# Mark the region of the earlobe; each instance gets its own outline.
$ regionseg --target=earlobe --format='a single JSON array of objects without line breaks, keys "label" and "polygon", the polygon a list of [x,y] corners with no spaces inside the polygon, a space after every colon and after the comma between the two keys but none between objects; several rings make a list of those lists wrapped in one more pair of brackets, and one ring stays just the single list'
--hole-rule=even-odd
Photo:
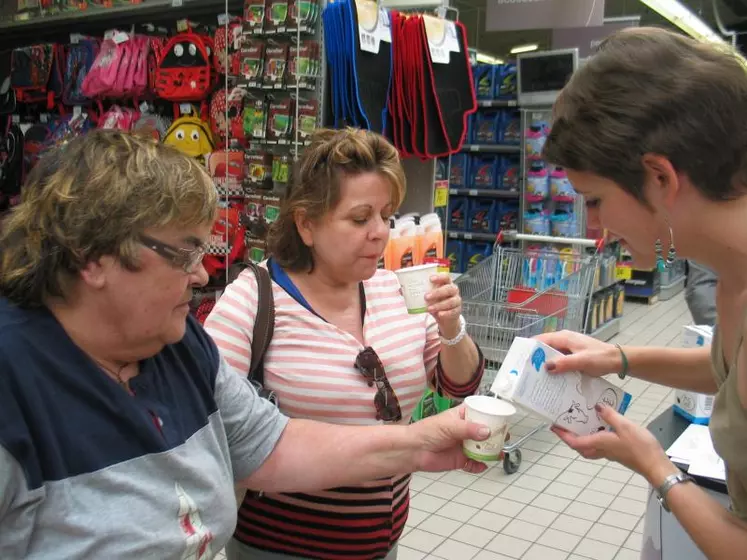
[{"label": "earlobe", "polygon": [[104,258],[99,260],[90,262],[80,271],[80,278],[85,284],[95,289],[102,289],[106,284],[106,277],[107,263],[104,263]]}]

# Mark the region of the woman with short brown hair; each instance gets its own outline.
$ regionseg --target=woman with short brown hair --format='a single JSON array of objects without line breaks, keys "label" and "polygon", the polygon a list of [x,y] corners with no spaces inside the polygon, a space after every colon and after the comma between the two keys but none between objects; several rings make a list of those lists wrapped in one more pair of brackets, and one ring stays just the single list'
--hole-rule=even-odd
[{"label": "woman with short brown hair", "polygon": [[730,512],[681,475],[650,432],[605,407],[599,413],[615,430],[581,438],[555,428],[560,437],[587,458],[605,458],[618,461],[646,477],[701,550],[712,560],[733,560],[747,552],[747,344],[743,343],[747,326],[747,84],[747,67],[743,58],[727,46],[705,43],[661,29],[637,28],[615,33],[572,77],[555,104],[553,127],[545,146],[546,159],[565,168],[576,190],[585,198],[590,226],[607,228],[633,256],[636,265],[643,268],[672,265],[677,255],[694,260],[714,270],[718,277],[717,298],[718,325],[712,349],[625,347],[604,343],[577,333],[564,332],[540,336],[544,341],[568,354],[547,365],[558,372],[578,370],[593,376],[617,372],[677,388],[716,395],[710,426],[714,447],[727,464]]},{"label": "woman with short brown hair", "polygon": [[[264,385],[278,396],[280,409],[287,415],[334,423],[367,425],[408,423],[429,382],[442,393],[461,398],[477,391],[485,362],[464,328],[459,293],[448,274],[434,276],[435,289],[428,295],[429,313],[409,316],[394,273],[376,268],[388,241],[390,219],[405,196],[405,179],[396,149],[383,137],[368,131],[348,129],[317,131],[301,158],[279,216],[269,232],[268,245],[272,256],[266,264],[272,277],[276,314],[274,334],[264,361]],[[230,559],[308,558],[362,560],[396,557],[396,544],[407,520],[409,501],[409,472],[399,476],[371,481],[361,486],[331,489],[320,493],[247,495],[239,514],[239,524],[227,551]],[[249,368],[257,291],[256,277],[247,271],[228,287],[205,324],[235,373],[246,377]],[[374,383],[365,377],[365,358],[383,375],[383,381]]]}]

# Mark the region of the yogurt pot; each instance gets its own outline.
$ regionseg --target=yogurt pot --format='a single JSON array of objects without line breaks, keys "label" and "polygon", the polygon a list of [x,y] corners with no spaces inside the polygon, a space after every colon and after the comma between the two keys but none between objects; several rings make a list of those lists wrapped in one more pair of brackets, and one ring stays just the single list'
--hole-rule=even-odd
[{"label": "yogurt pot", "polygon": [[482,462],[494,462],[500,460],[510,419],[517,411],[512,404],[494,397],[479,395],[466,397],[464,402],[466,407],[465,418],[469,421],[487,426],[491,432],[490,437],[485,441],[464,440],[463,445],[464,454],[471,459]]},{"label": "yogurt pot", "polygon": [[434,263],[430,263],[396,270],[395,272],[401,286],[407,309],[409,314],[417,314],[426,313],[428,305],[425,300],[425,295],[434,288],[429,278],[438,273],[438,264]]}]

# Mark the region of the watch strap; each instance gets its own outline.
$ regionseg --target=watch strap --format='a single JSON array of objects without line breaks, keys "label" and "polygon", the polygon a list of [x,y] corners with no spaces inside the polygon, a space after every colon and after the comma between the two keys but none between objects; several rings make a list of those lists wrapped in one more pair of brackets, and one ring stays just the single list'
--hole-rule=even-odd
[{"label": "watch strap", "polygon": [[678,484],[686,482],[694,482],[694,480],[688,473],[680,472],[668,476],[664,481],[656,490],[658,500],[663,509],[668,512],[670,511],[666,498],[669,491]]}]

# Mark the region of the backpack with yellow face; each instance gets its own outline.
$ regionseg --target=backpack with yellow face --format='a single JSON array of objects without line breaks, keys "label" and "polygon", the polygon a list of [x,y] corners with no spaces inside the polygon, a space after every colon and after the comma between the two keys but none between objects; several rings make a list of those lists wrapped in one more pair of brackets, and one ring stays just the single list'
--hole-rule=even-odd
[{"label": "backpack with yellow face", "polygon": [[163,141],[166,144],[174,147],[191,157],[202,157],[212,152],[215,148],[215,141],[208,124],[196,116],[183,116],[175,120],[165,134]]}]

